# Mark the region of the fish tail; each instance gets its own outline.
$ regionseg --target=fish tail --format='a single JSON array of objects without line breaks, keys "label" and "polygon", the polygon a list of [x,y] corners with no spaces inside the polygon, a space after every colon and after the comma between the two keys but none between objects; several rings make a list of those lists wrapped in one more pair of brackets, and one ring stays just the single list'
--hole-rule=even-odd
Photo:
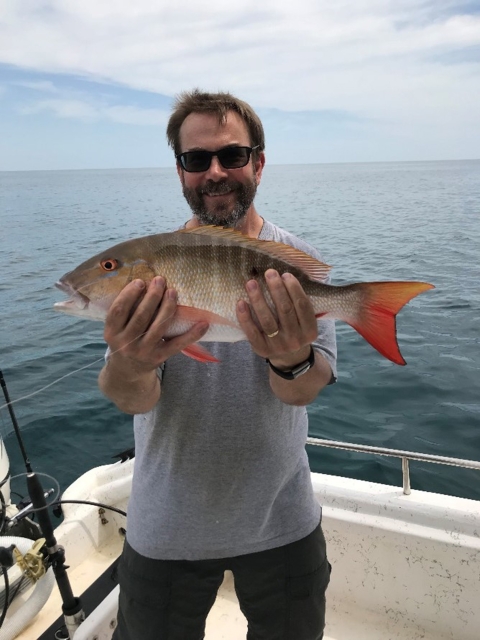
[{"label": "fish tail", "polygon": [[431,284],[423,282],[410,282],[382,282],[360,283],[350,285],[344,288],[354,291],[358,300],[358,304],[352,306],[353,313],[343,315],[341,319],[349,324],[382,355],[396,364],[405,366],[406,362],[400,352],[396,334],[396,315],[404,305],[408,303],[411,299],[423,292],[435,288]]}]

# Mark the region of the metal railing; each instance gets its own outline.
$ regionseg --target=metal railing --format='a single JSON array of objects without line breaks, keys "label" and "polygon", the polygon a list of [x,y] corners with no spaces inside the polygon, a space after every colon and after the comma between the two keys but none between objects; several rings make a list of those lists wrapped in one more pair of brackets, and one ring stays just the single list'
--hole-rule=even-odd
[{"label": "metal railing", "polygon": [[480,470],[480,461],[467,460],[458,458],[447,457],[393,449],[328,440],[309,437],[306,444],[312,445],[370,454],[400,458],[402,460],[403,492],[406,496],[411,494],[409,460],[414,460]]}]

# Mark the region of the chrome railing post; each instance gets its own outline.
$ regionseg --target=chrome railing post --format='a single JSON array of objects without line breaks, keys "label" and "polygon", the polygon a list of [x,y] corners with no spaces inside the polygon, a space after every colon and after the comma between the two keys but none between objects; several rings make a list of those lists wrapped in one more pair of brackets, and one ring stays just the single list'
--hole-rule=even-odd
[{"label": "chrome railing post", "polygon": [[411,490],[409,470],[409,459],[406,457],[402,457],[402,464],[403,486],[403,491],[404,495],[411,495]]}]

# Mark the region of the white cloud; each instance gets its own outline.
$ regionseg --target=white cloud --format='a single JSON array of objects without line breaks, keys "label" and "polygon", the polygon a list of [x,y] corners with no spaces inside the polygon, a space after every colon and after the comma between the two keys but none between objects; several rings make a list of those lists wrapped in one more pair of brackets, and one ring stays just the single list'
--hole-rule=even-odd
[{"label": "white cloud", "polygon": [[[1,24],[0,61],[28,69],[71,74],[170,95],[195,86],[213,90],[221,88],[234,91],[258,107],[277,107],[283,109],[341,109],[384,121],[423,124],[479,121],[480,67],[477,53],[480,46],[480,15],[463,13],[453,0],[356,0],[298,0],[294,3],[278,0],[249,0],[232,3],[216,0],[205,3],[189,0],[169,6],[149,0],[86,0],[80,4],[77,0],[25,0],[20,3],[6,0],[0,6]],[[139,113],[135,107],[113,107],[49,100],[37,108],[49,108],[61,115],[78,113],[80,118],[118,118],[120,122],[163,119],[155,110]]]},{"label": "white cloud", "polygon": [[129,106],[110,106],[102,109],[103,116],[115,122],[139,125],[150,125],[157,126],[166,124],[169,116],[168,112],[157,109],[148,109]]},{"label": "white cloud", "polygon": [[88,98],[80,99],[61,97],[59,98],[36,101],[21,109],[22,114],[29,115],[45,111],[52,113],[61,118],[78,119],[87,122],[106,120],[119,123],[146,126],[152,125],[156,126],[165,124],[168,118],[168,114],[160,109],[149,109],[131,106],[99,104]]},{"label": "white cloud", "polygon": [[54,94],[59,93],[59,89],[55,86],[53,82],[49,81],[16,81],[11,84],[21,87],[44,93],[52,93]]},{"label": "white cloud", "polygon": [[50,100],[42,100],[21,109],[22,114],[35,114],[44,111],[49,111],[61,118],[73,118],[87,121],[91,121],[99,119],[99,114],[97,109],[85,102],[79,100],[59,99],[54,99]]}]

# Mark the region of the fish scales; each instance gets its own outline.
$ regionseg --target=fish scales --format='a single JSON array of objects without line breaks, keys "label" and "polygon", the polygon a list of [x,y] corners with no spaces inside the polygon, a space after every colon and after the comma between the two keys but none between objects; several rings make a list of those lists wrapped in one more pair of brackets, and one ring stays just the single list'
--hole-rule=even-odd
[{"label": "fish scales", "polygon": [[271,305],[271,301],[263,275],[268,268],[278,269],[279,273],[291,272],[305,282],[309,282],[298,268],[293,267],[286,262],[242,247],[219,245],[205,245],[189,247],[170,245],[153,264],[155,274],[164,276],[169,287],[176,289],[180,305],[210,310],[215,313],[226,316],[229,320],[236,321],[235,306],[237,301],[242,299],[249,300],[244,287],[248,279],[257,279]]}]

